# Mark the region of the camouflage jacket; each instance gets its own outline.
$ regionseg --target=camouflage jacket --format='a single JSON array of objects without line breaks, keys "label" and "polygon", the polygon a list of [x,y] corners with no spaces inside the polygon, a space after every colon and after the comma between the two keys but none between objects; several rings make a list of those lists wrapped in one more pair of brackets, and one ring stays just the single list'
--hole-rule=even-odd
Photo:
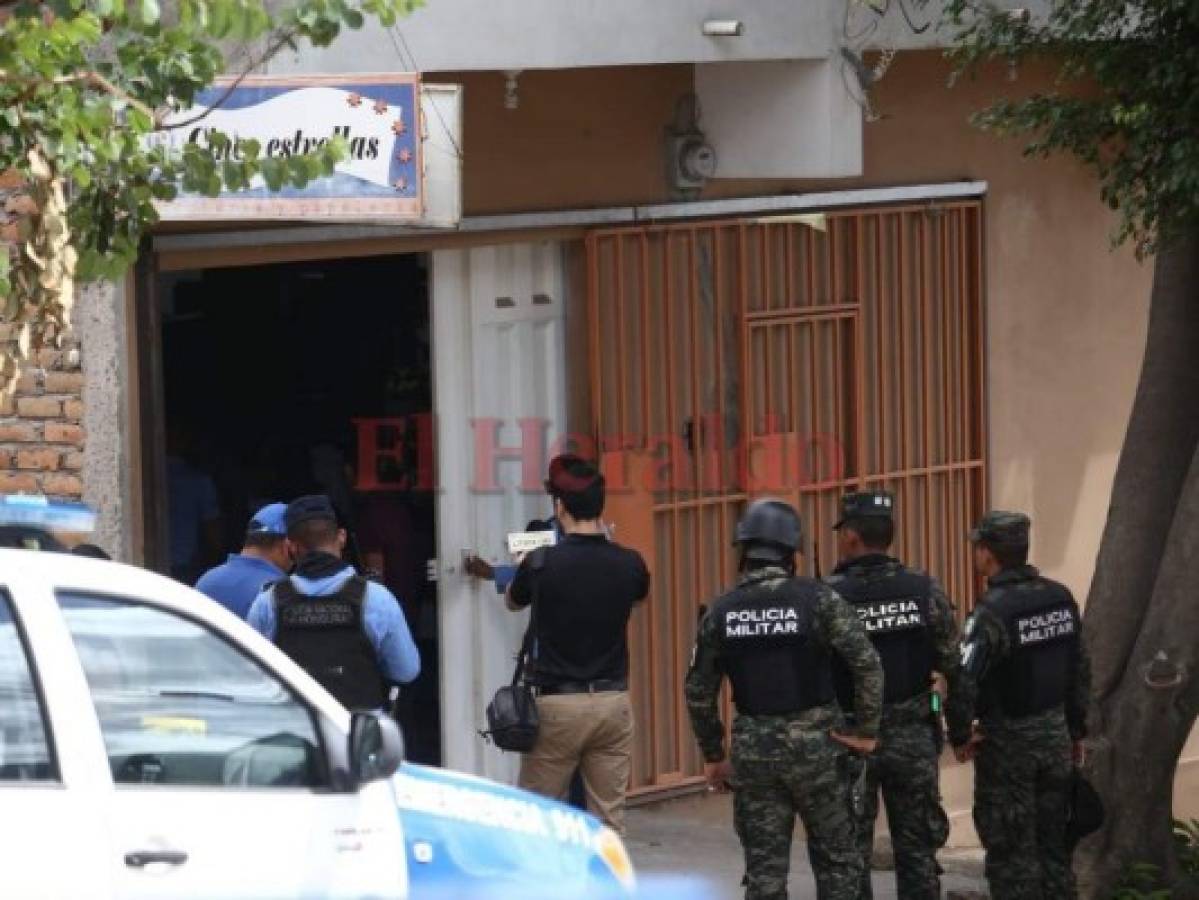
[{"label": "camouflage jacket", "polygon": [[[957,624],[954,606],[937,580],[930,577],[929,613],[927,626],[931,637],[934,670],[944,677],[947,689],[945,705],[947,720],[951,713],[960,719],[964,700],[961,687],[960,629]],[[866,578],[888,578],[904,573],[923,574],[906,566],[893,557],[880,555],[876,557],[863,558],[860,575]],[[896,719],[903,720],[910,711],[920,716],[927,715],[928,701],[927,694],[895,705]],[[848,566],[839,566],[836,573],[825,579],[835,591],[840,580],[840,574]],[[888,710],[883,710],[885,719]]]},{"label": "camouflage jacket", "polygon": [[[852,673],[855,683],[855,720],[858,724],[853,733],[870,738],[878,734],[882,703],[882,669],[877,655],[854,609],[827,586],[822,586],[822,593],[814,611],[814,637],[827,648],[840,655]],[[713,763],[724,758],[725,728],[718,713],[718,698],[724,674],[722,668],[719,624],[710,613],[702,619],[685,685],[685,695],[693,730],[705,759]],[[741,574],[737,586],[757,583],[768,587],[784,585],[791,576],[781,567],[768,567]],[[796,719],[811,719],[813,723],[839,720],[840,715],[835,701],[798,714]]]},{"label": "camouflage jacket", "polygon": [[[1003,621],[991,608],[991,603],[1002,591],[1019,590],[1022,583],[1028,584],[1041,577],[1033,566],[1024,566],[1017,569],[1005,570],[989,579],[989,591],[967,621],[963,650],[971,644],[984,661],[981,668],[972,674],[967,667],[962,672],[959,702],[952,708],[946,707],[946,719],[951,742],[957,747],[969,740],[973,720],[977,712],[981,686],[989,674],[1008,657],[1011,651],[1009,632]],[[1065,723],[1072,739],[1081,740],[1086,734],[1086,719],[1091,683],[1091,666],[1086,644],[1079,635],[1077,652],[1073,654],[1064,706]],[[983,725],[992,729],[1005,727],[1001,710],[992,710]],[[1038,720],[1059,720],[1062,714],[1062,709],[1037,715]]]}]

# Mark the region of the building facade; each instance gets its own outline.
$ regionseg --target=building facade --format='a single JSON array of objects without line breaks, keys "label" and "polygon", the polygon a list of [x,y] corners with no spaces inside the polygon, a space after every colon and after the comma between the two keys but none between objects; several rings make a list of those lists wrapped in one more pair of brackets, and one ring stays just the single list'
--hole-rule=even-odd
[{"label": "building facade", "polygon": [[[75,347],[38,357],[0,417],[0,490],[82,496],[101,510],[101,541],[127,560],[166,567],[169,424],[200,432],[201,457],[230,499],[254,493],[228,472],[271,465],[272,454],[332,445],[351,468],[364,518],[406,522],[377,552],[400,560],[403,545],[427,547],[437,582],[407,587],[427,600],[406,609],[432,652],[440,759],[455,768],[510,778],[514,763],[477,737],[486,700],[506,675],[524,623],[461,569],[467,551],[501,562],[506,533],[545,513],[538,469],[555,446],[596,451],[615,486],[608,517],[652,566],[655,590],[632,627],[639,734],[634,789],[647,797],[694,786],[700,763],[684,721],[681,682],[699,605],[732,579],[731,526],[748,497],[781,493],[801,505],[814,538],[807,564],[832,564],[831,514],[840,491],[870,484],[896,489],[902,509],[901,551],[945,581],[964,613],[976,595],[964,534],[986,506],[1026,509],[1034,520],[1034,559],[1085,598],[1142,353],[1150,270],[1107,246],[1112,220],[1088,175],[1068,160],[1025,161],[1018,145],[972,129],[968,115],[996,96],[1045,84],[1047,72],[994,70],[949,88],[936,25],[895,4],[863,20],[864,5],[808,4],[608,3],[582,12],[548,0],[436,0],[397,28],[349,34],[331,49],[272,61],[272,74],[422,71],[425,83],[462,86],[461,121],[426,120],[461,165],[463,218],[456,229],[218,222],[163,228],[125,284],[89,287],[79,304]],[[969,772],[950,765],[944,775],[958,842],[969,842]],[[715,156],[715,175],[679,185],[681,145],[699,132]],[[1189,761],[1180,774],[1180,799],[1193,802]]]}]

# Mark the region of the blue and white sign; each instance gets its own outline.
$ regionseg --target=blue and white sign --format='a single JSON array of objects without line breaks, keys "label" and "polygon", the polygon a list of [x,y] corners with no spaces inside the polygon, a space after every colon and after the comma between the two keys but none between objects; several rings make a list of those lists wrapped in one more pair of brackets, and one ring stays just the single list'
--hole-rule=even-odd
[{"label": "blue and white sign", "polygon": [[348,154],[331,175],[298,188],[288,185],[273,193],[261,179],[246,190],[223,193],[213,198],[187,194],[161,207],[162,217],[168,220],[310,220],[314,219],[414,221],[424,215],[421,105],[419,79],[415,74],[398,74],[246,78],[236,83],[219,83],[199,96],[197,105],[172,116],[162,139],[179,148],[188,143],[205,145],[214,130],[232,138],[234,154],[237,140],[256,139],[264,156],[277,157],[309,153],[339,135],[348,146]]}]

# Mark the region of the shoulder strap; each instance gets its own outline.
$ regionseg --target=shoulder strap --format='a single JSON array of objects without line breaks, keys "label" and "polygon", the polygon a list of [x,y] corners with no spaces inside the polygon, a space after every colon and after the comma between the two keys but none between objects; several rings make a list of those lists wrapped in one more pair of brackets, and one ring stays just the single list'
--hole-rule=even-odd
[{"label": "shoulder strap", "polygon": [[355,573],[342,587],[337,596],[342,600],[349,603],[356,611],[359,629],[365,634],[365,600],[368,587],[368,580],[364,577]]},{"label": "shoulder strap", "polygon": [[512,682],[514,686],[521,682],[536,639],[536,617],[540,594],[541,573],[545,566],[546,557],[552,547],[542,547],[533,551],[527,559],[532,574],[531,587],[530,617],[522,640],[522,644],[517,656]]},{"label": "shoulder strap", "polygon": [[359,575],[354,575],[346,581],[346,582],[337,593],[340,598],[349,602],[357,606],[361,606],[364,602],[368,587],[368,583],[367,579]]},{"label": "shoulder strap", "polygon": [[544,569],[546,558],[551,550],[553,550],[556,545],[537,547],[528,556],[530,568],[535,572],[539,572]]},{"label": "shoulder strap", "polygon": [[286,575],[271,586],[272,597],[277,607],[279,602],[286,604],[291,603],[298,599],[300,595],[291,578]]}]

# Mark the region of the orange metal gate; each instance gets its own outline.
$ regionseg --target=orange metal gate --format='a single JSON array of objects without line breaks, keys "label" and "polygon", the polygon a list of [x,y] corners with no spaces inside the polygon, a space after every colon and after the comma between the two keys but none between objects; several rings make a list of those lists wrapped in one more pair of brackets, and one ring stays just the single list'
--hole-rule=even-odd
[{"label": "orange metal gate", "polygon": [[724,221],[594,232],[588,239],[591,400],[594,427],[611,491],[607,516],[617,525],[617,539],[642,551],[654,575],[653,591],[631,628],[632,687],[639,725],[633,784],[635,792],[673,787],[697,775],[702,765],[686,719],[682,688],[699,606],[734,582],[737,564],[730,544],[734,523],[749,497],[781,495],[800,507],[809,537],[805,566],[829,571],[836,555],[831,527],[842,491],[882,485],[898,494],[897,554],[937,575],[964,611],[974,600],[965,532],[984,506],[985,486],[981,204],[968,202],[752,221]]}]

